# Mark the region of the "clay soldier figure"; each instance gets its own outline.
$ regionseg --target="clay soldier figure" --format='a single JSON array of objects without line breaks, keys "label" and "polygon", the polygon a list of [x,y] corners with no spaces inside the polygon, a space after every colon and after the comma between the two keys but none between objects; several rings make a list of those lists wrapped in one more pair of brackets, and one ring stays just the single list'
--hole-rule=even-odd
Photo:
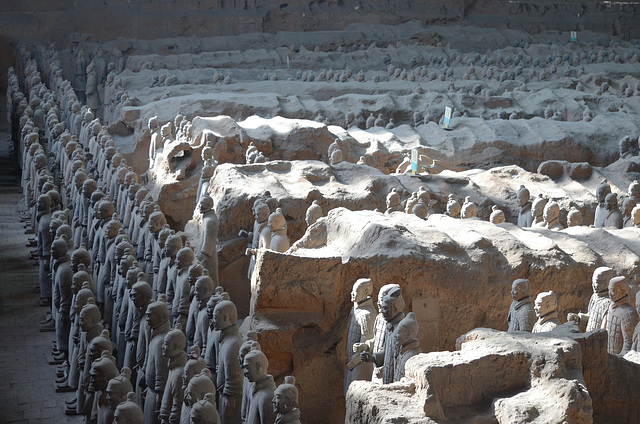
[{"label": "clay soldier figure", "polygon": [[608,228],[612,227],[620,229],[623,228],[623,222],[622,215],[618,207],[618,202],[617,197],[614,193],[610,193],[605,196],[606,213],[603,227]]},{"label": "clay soldier figure", "polygon": [[629,185],[628,190],[628,196],[636,202],[636,204],[640,203],[640,182],[637,180],[635,180]]},{"label": "clay soldier figure", "polygon": [[534,309],[538,319],[534,325],[532,331],[534,333],[549,332],[556,328],[560,324],[558,320],[557,303],[557,297],[553,291],[549,291],[547,292],[542,292],[536,297]]},{"label": "clay soldier figure", "polygon": [[[373,337],[364,343],[355,343],[353,349],[354,353],[367,351],[371,352],[384,354],[384,350],[386,334],[386,321],[381,313],[377,313],[374,323]],[[381,287],[378,294],[377,305],[379,310],[381,308],[382,300],[391,289],[399,286],[396,284],[388,284]],[[374,367],[372,378],[374,382],[382,382],[382,367]]]},{"label": "clay soldier figure", "polygon": [[202,400],[199,401],[194,404],[190,416],[190,422],[193,424],[219,424],[221,421],[215,405],[215,393],[207,393]]},{"label": "clay soldier figure", "polygon": [[382,300],[380,307],[380,312],[383,316],[387,324],[385,332],[384,352],[375,352],[372,354],[368,352],[361,353],[361,361],[374,361],[377,366],[383,366],[383,384],[387,384],[392,383],[395,375],[395,359],[397,355],[397,350],[394,342],[395,334],[398,324],[405,316],[403,311],[405,304],[402,296],[402,292],[400,286],[395,286],[389,290]]},{"label": "clay soldier figure", "polygon": [[453,194],[449,194],[448,199],[448,201],[446,207],[446,215],[447,215],[453,218],[458,218],[460,217],[461,207],[460,203],[455,199]]},{"label": "clay soldier figure", "polygon": [[100,107],[100,98],[98,89],[97,78],[97,74],[94,62],[90,62],[86,69],[87,76],[86,81],[86,96],[87,106],[94,111],[98,111]]},{"label": "clay soldier figure", "polygon": [[[253,331],[249,331],[246,336],[246,340],[239,349],[238,361],[241,367],[243,367],[246,354],[253,350],[262,350],[257,340],[257,333]],[[244,422],[245,424],[252,396],[252,385],[245,374],[243,385],[242,406],[241,416],[243,424]]]},{"label": "clay soldier figure", "polygon": [[161,300],[152,303],[148,306],[147,313],[147,320],[151,333],[144,370],[145,374],[145,380],[147,387],[147,392],[144,405],[144,420],[145,424],[160,424],[160,420],[157,412],[160,406],[169,372],[168,363],[168,358],[162,354],[162,346],[165,336],[170,330],[169,315],[169,311],[166,304]]},{"label": "clay soldier figure", "polygon": [[203,196],[200,201],[199,208],[202,215],[202,240],[199,251],[198,259],[209,273],[209,275],[213,281],[215,286],[219,286],[218,271],[217,242],[219,223],[215,210],[213,208],[213,200],[207,196]]},{"label": "clay soldier figure", "polygon": [[275,413],[273,410],[272,402],[276,387],[272,376],[267,374],[268,364],[268,360],[265,354],[259,350],[252,350],[246,354],[243,363],[245,377],[252,383],[251,398],[247,412],[245,424],[266,424],[275,422]]},{"label": "clay soldier figure", "polygon": [[190,382],[195,375],[201,373],[206,367],[206,363],[204,359],[201,355],[201,349],[197,346],[192,346],[191,353],[184,367],[182,378],[183,401],[180,422],[180,424],[187,424],[190,422],[191,408],[191,403],[187,404],[187,402],[184,398],[184,394]]},{"label": "clay soldier figure", "polygon": [[198,309],[196,319],[193,345],[197,346],[201,349],[206,346],[209,323],[207,308],[207,303],[214,291],[214,285],[212,279],[207,275],[205,270],[203,275],[197,278],[194,288],[194,299],[196,300]]},{"label": "clay soldier figure", "polygon": [[77,57],[75,64],[74,81],[74,90],[77,95],[79,101],[84,103],[85,99],[86,82],[86,70],[87,66],[83,51],[80,50]]},{"label": "clay soldier figure", "polygon": [[314,200],[307,210],[305,216],[305,221],[308,227],[312,226],[317,220],[323,216],[322,208],[320,206],[318,200]]},{"label": "clay soldier figure", "polygon": [[[37,241],[37,246],[39,262],[39,284],[40,288],[41,304],[51,305],[52,295],[52,288],[50,267],[51,249],[51,236],[50,232],[51,210],[50,211],[51,200],[48,195],[39,195],[37,203],[37,220],[38,224]],[[50,328],[55,328],[55,324],[52,319],[42,323]]]},{"label": "clay soldier figure", "polygon": [[462,206],[461,212],[461,216],[463,219],[467,219],[476,218],[477,214],[477,209],[476,205],[472,202],[470,196],[467,196],[463,205]]},{"label": "clay soldier figure", "polygon": [[127,400],[124,402],[119,404],[116,409],[114,415],[114,424],[143,424],[143,414],[142,410],[135,401],[136,394],[130,391],[127,395]]},{"label": "clay soldier figure", "polygon": [[193,408],[194,404],[199,401],[202,400],[207,393],[215,393],[215,386],[211,379],[211,372],[206,368],[199,373],[193,376],[186,387],[184,394],[184,402],[186,406]]},{"label": "clay soldier figure", "polygon": [[608,214],[607,209],[606,196],[611,193],[611,188],[608,183],[607,180],[603,180],[596,188],[596,197],[598,204],[596,207],[594,222],[594,227],[599,228],[603,228]]},{"label": "clay soldier figure", "polygon": [[295,385],[295,377],[291,376],[286,376],[283,383],[275,390],[272,403],[274,412],[277,413],[275,424],[301,424],[300,419],[300,412],[298,408],[298,391]]},{"label": "clay soldier figure", "polygon": [[636,201],[632,198],[625,198],[622,204],[622,208],[621,212],[623,217],[623,228],[629,227],[633,227],[633,220],[631,214],[632,210],[636,205]]},{"label": "clay soldier figure", "polygon": [[372,376],[373,366],[372,362],[359,362],[359,353],[354,350],[356,343],[363,343],[374,337],[374,322],[377,314],[371,296],[373,289],[371,279],[367,278],[363,278],[357,280],[354,284],[351,293],[351,300],[353,303],[353,307],[351,311],[348,325],[347,348],[347,353],[349,360],[345,374],[343,391],[345,395],[351,382],[355,380],[363,380],[370,381]]},{"label": "clay soldier figure", "polygon": [[216,305],[213,314],[213,323],[215,330],[220,332],[215,348],[217,357],[216,363],[217,367],[216,386],[219,395],[220,403],[219,408],[222,424],[239,424],[241,420],[241,404],[243,376],[237,359],[240,347],[243,342],[237,322],[237,308],[231,301],[223,300]]},{"label": "clay soldier figure", "polygon": [[188,272],[195,259],[193,250],[189,247],[183,247],[178,253],[176,259],[178,271],[175,287],[175,293],[172,304],[172,314],[174,326],[177,322],[186,327],[188,313],[190,306],[189,298],[190,292],[190,286],[188,280]]},{"label": "clay soldier figure", "polygon": [[271,230],[271,240],[268,249],[283,253],[289,249],[290,243],[287,236],[286,221],[281,209],[277,208],[269,217],[268,222],[269,227]]},{"label": "clay soldier figure", "polygon": [[568,212],[567,217],[567,227],[580,226],[583,224],[583,218],[581,212],[576,208],[574,207]]},{"label": "clay soldier figure", "polygon": [[418,326],[414,312],[409,312],[403,320],[399,323],[395,334],[395,338],[394,342],[396,346],[397,354],[394,368],[394,381],[400,381],[405,375],[405,363],[412,357],[418,355],[421,351],[419,341],[416,337],[418,333]]},{"label": "clay soldier figure", "polygon": [[519,331],[524,331],[531,332],[536,320],[536,315],[534,309],[533,301],[530,295],[530,282],[526,279],[516,279],[512,284],[511,294],[513,299],[508,316],[508,332]]},{"label": "clay soldier figure", "polygon": [[161,250],[159,238],[161,230],[162,230],[164,225],[167,224],[165,215],[157,208],[149,217],[149,227],[150,237],[148,238],[148,242],[145,248],[145,257],[151,266],[152,273],[147,275],[147,281],[153,281],[158,274],[161,258]]},{"label": "clay soldier figure", "polygon": [[179,235],[173,234],[166,239],[162,254],[162,258],[159,267],[157,279],[154,281],[153,292],[155,298],[159,294],[168,294],[170,286],[173,282],[174,286],[170,289],[171,293],[175,293],[175,278],[172,278],[171,272],[175,266],[175,261],[177,254],[183,247],[183,240]]},{"label": "clay soldier figure", "polygon": [[559,213],[560,211],[559,206],[556,202],[552,201],[546,204],[544,208],[543,215],[544,220],[546,228],[552,230],[561,230],[565,228],[562,225],[559,220]]},{"label": "clay soldier figure", "polygon": [[139,362],[138,355],[138,349],[137,349],[139,337],[141,330],[146,327],[145,315],[149,304],[151,302],[152,294],[151,288],[147,282],[141,281],[135,283],[131,289],[130,296],[131,305],[129,307],[129,311],[125,328],[126,348],[124,354],[124,365],[129,368],[138,370],[138,366],[143,364]]},{"label": "clay soldier figure", "polygon": [[149,170],[152,170],[154,167],[156,152],[163,148],[162,138],[160,132],[160,124],[157,116],[151,117],[148,122],[148,128],[151,133],[151,138],[149,150]]},{"label": "clay soldier figure", "polygon": [[73,295],[72,288],[73,272],[70,265],[70,256],[67,252],[67,241],[65,236],[52,242],[51,249],[51,255],[53,262],[53,271],[55,275],[54,279],[56,286],[53,291],[53,303],[57,310],[56,317],[56,344],[57,348],[66,358],[68,355],[69,338],[71,325],[70,318],[70,313]]},{"label": "clay soldier figure", "polygon": [[542,194],[539,194],[535,199],[532,204],[531,208],[532,218],[532,222],[531,227],[544,227],[544,220],[543,216],[544,208],[549,200],[542,197]]},{"label": "clay soldier figure", "polygon": [[401,211],[401,207],[400,196],[394,187],[388,194],[386,198],[386,204],[387,208],[384,214],[389,214],[396,211]]},{"label": "clay soldier figure", "polygon": [[270,212],[269,206],[260,199],[254,202],[253,211],[255,219],[254,225],[252,233],[247,233],[247,236],[252,236],[252,241],[246,253],[251,255],[247,278],[251,281],[251,279],[255,265],[255,250],[261,247],[261,243],[264,241],[265,245],[262,247],[268,247],[270,244],[271,232],[268,223]]},{"label": "clay soldier figure", "polygon": [[[210,184],[211,178],[216,168],[216,163],[213,158],[209,158],[204,160],[204,164],[201,173],[198,187],[197,191],[196,204],[198,204],[203,197],[208,195],[208,191]],[[204,148],[203,150],[203,157],[204,155]]]},{"label": "clay soldier figure", "polygon": [[118,371],[114,359],[109,352],[105,351],[100,358],[93,362],[90,372],[89,392],[94,394],[94,400],[90,419],[98,424],[108,424],[112,422],[113,412],[108,404],[106,391],[109,381],[118,375]]},{"label": "clay soldier figure", "polygon": [[107,404],[111,410],[111,416],[112,420],[117,407],[122,403],[127,401],[127,394],[133,391],[133,389],[130,378],[131,378],[131,371],[128,367],[123,367],[119,375],[113,378],[108,382],[106,390],[106,396]]},{"label": "clay soldier figure", "polygon": [[519,212],[517,224],[520,227],[531,227],[533,217],[531,213],[532,204],[530,200],[530,193],[528,189],[523,185],[521,185],[517,193],[518,202],[520,207]]},{"label": "clay soldier figure", "polygon": [[180,325],[178,323],[175,328],[167,333],[164,338],[164,342],[162,346],[163,356],[169,357],[169,373],[160,410],[160,418],[163,423],[176,424],[180,424],[181,411],[184,393],[183,384],[183,375],[184,367],[187,361],[187,355],[185,351],[187,343],[186,337]]},{"label": "clay soldier figure", "polygon": [[609,296],[612,302],[609,306],[603,325],[608,334],[608,353],[624,356],[631,349],[633,340],[633,333],[640,319],[637,312],[630,303],[629,292],[629,287],[625,277],[619,276],[611,279],[608,286]]},{"label": "clay soldier figure", "polygon": [[204,350],[204,356],[208,369],[213,376],[211,381],[217,381],[216,373],[217,363],[217,344],[219,340],[220,332],[216,330],[213,319],[213,317],[216,305],[223,300],[229,300],[229,296],[228,293],[224,292],[222,287],[218,286],[214,293],[207,302],[207,312],[210,324],[207,334],[206,346]]},{"label": "clay soldier figure", "polygon": [[572,321],[580,325],[581,329],[586,326],[586,331],[589,331],[602,328],[602,323],[611,303],[608,291],[608,284],[611,279],[615,277],[614,271],[608,267],[598,267],[594,272],[592,278],[592,283],[593,293],[590,299],[587,313],[569,313],[567,316],[568,321]]},{"label": "clay soldier figure", "polygon": [[122,225],[118,219],[117,214],[114,214],[112,219],[106,225],[104,229],[104,237],[106,252],[105,251],[104,261],[100,267],[97,284],[98,287],[102,287],[104,291],[104,309],[105,325],[113,332],[118,330],[113,328],[111,320],[113,316],[114,299],[112,291],[117,269],[117,265],[115,261],[115,251],[116,245],[115,240]]},{"label": "clay soldier figure", "polygon": [[491,213],[489,221],[494,224],[500,224],[505,222],[505,216],[503,211],[496,205],[495,204],[492,208],[492,213]]}]

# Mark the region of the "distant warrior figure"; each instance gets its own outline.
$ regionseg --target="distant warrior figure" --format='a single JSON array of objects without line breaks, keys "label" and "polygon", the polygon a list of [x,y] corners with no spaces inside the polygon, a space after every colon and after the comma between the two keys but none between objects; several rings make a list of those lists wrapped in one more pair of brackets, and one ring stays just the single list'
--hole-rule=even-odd
[{"label": "distant warrior figure", "polygon": [[546,292],[543,292],[538,295],[535,301],[534,309],[538,319],[534,325],[532,331],[534,333],[549,332],[555,329],[560,323],[558,319],[558,313],[557,309],[558,305],[557,298],[553,291]]},{"label": "distant warrior figure", "polygon": [[598,204],[596,207],[594,222],[594,227],[599,228],[603,228],[608,214],[607,209],[606,196],[611,193],[611,188],[607,182],[607,180],[603,180],[596,188],[596,197]]},{"label": "distant warrior figure", "polygon": [[609,282],[608,289],[611,302],[603,326],[607,331],[608,337],[608,352],[612,354],[623,356],[631,350],[633,339],[633,333],[640,319],[638,313],[630,303],[629,288],[625,277],[620,276],[612,278]]},{"label": "distant warrior figure", "polygon": [[467,219],[476,218],[477,214],[477,209],[476,205],[472,202],[470,196],[466,196],[464,203],[462,206],[461,212],[461,216],[463,219]]},{"label": "distant warrior figure", "polygon": [[512,284],[511,294],[513,299],[508,316],[508,332],[519,331],[524,331],[531,332],[536,321],[536,314],[534,310],[533,300],[530,295],[530,282],[526,279],[516,279]]},{"label": "distant warrior figure", "polygon": [[418,326],[417,321],[413,312],[409,312],[403,320],[398,325],[395,335],[395,341],[397,353],[394,369],[394,382],[400,381],[405,375],[405,366],[407,361],[412,357],[418,355],[421,351],[419,341],[416,337],[418,332]]},{"label": "distant warrior figure", "polygon": [[617,197],[614,193],[610,193],[605,197],[606,211],[607,212],[603,226],[606,228],[616,228],[620,229],[623,228],[623,221],[622,214],[618,207],[618,202]]},{"label": "distant warrior figure", "polygon": [[579,210],[574,207],[568,212],[567,217],[567,226],[570,227],[577,226],[581,226],[583,222],[583,218],[581,213],[580,210]]},{"label": "distant warrior figure", "polygon": [[631,212],[636,206],[636,201],[632,198],[627,198],[623,200],[621,212],[623,219],[623,228],[630,227],[634,226]]},{"label": "distant warrior figure", "polygon": [[281,209],[277,208],[269,217],[268,224],[271,230],[271,238],[269,248],[272,250],[283,253],[289,249],[290,243],[287,236],[286,221]]},{"label": "distant warrior figure", "polygon": [[533,217],[531,213],[532,203],[530,200],[530,193],[528,189],[523,185],[521,185],[517,193],[517,196],[520,208],[519,212],[517,225],[520,227],[531,227],[533,219]]},{"label": "distant warrior figure", "polygon": [[608,291],[608,284],[611,279],[615,277],[614,271],[608,267],[598,267],[594,272],[592,278],[592,285],[593,293],[589,301],[587,313],[569,313],[567,316],[568,321],[572,321],[584,327],[586,324],[586,331],[600,329],[605,316],[611,303]]},{"label": "distant warrior figure", "polygon": [[355,282],[351,292],[351,302],[353,302],[353,307],[351,311],[348,325],[347,346],[347,355],[350,359],[345,372],[344,385],[344,392],[345,396],[351,382],[357,380],[363,380],[370,381],[372,376],[373,366],[372,362],[359,362],[360,357],[359,352],[355,352],[356,343],[363,343],[374,337],[374,323],[377,313],[371,297],[373,290],[371,279],[367,278],[362,278]]},{"label": "distant warrior figure", "polygon": [[85,103],[85,94],[87,78],[86,74],[86,70],[87,66],[83,51],[80,50],[77,58],[75,63],[74,80],[74,90],[77,95],[78,99],[81,103]]},{"label": "distant warrior figure", "polygon": [[312,226],[319,218],[321,218],[323,213],[318,201],[319,200],[314,200],[307,210],[305,216],[305,221],[308,227]]},{"label": "distant warrior figure", "polygon": [[460,218],[461,206],[459,202],[454,198],[453,194],[449,194],[448,199],[448,201],[446,207],[446,214],[451,217],[454,218]]},{"label": "distant warrior figure", "polygon": [[386,198],[386,204],[387,208],[384,214],[389,214],[393,212],[399,211],[403,210],[401,208],[400,196],[394,187],[388,194]]},{"label": "distant warrior figure", "polygon": [[545,225],[543,216],[544,208],[549,200],[545,198],[544,199],[540,193],[537,198],[533,201],[531,209],[532,218],[532,222],[531,227],[544,227]]},{"label": "distant warrior figure", "polygon": [[202,240],[198,256],[198,260],[200,260],[204,268],[208,270],[210,276],[213,281],[215,286],[219,286],[218,269],[217,242],[219,226],[219,222],[214,207],[213,200],[208,195],[201,198],[199,206],[202,217]]},{"label": "distant warrior figure", "polygon": [[492,208],[492,212],[490,216],[490,222],[497,225],[505,222],[505,216],[503,211],[496,205],[495,204]]},{"label": "distant warrior figure", "polygon": [[556,202],[553,201],[546,204],[543,213],[543,217],[545,221],[545,225],[547,229],[554,230],[560,230],[564,229],[559,219],[559,215],[560,211],[559,206]]},{"label": "distant warrior figure", "polygon": [[629,185],[628,192],[628,196],[632,199],[637,203],[640,203],[640,182],[637,181],[639,180],[635,180]]},{"label": "distant warrior figure", "polygon": [[92,110],[97,112],[100,107],[100,98],[98,88],[97,74],[94,62],[90,62],[86,70],[87,74],[86,81],[86,96],[87,106]]}]

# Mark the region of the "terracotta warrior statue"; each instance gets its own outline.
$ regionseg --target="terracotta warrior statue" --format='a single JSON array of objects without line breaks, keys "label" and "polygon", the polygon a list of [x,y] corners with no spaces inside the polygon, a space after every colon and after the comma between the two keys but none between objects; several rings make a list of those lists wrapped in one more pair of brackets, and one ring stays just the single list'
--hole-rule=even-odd
[{"label": "terracotta warrior statue", "polygon": [[322,209],[319,204],[318,200],[314,200],[307,210],[305,216],[305,221],[308,227],[314,224],[318,219],[322,217],[323,214]]},{"label": "terracotta warrior statue", "polygon": [[606,218],[608,214],[607,209],[606,196],[611,193],[611,188],[607,181],[608,180],[604,180],[596,187],[596,197],[598,204],[596,207],[594,222],[594,227],[599,228],[603,228],[605,225]]},{"label": "terracotta warrior statue", "polygon": [[532,204],[530,200],[530,193],[528,189],[523,185],[521,185],[517,193],[518,202],[520,207],[519,212],[517,224],[520,227],[531,227],[532,222],[533,218],[531,211]]},{"label": "terracotta warrior statue", "polygon": [[274,413],[277,413],[275,424],[301,424],[300,419],[300,412],[298,408],[298,391],[295,385],[295,377],[291,376],[286,376],[283,383],[275,390],[273,400],[273,407]]},{"label": "terracotta warrior statue", "polygon": [[549,200],[543,197],[540,193],[534,200],[531,207],[532,218],[532,222],[531,227],[544,227],[543,210]]},{"label": "terracotta warrior statue", "polygon": [[547,292],[542,292],[536,297],[534,309],[538,319],[534,325],[532,331],[534,333],[549,332],[556,328],[559,324],[557,308],[558,304],[556,294],[552,291]]},{"label": "terracotta warrior statue", "polygon": [[384,352],[370,353],[367,351],[361,353],[361,360],[367,362],[373,361],[378,366],[384,366],[382,382],[386,384],[392,383],[395,375],[395,359],[398,353],[394,342],[395,334],[398,324],[405,316],[403,311],[405,304],[400,286],[395,286],[389,290],[382,300],[380,307],[380,311],[386,322]]},{"label": "terracotta warrior statue", "polygon": [[505,222],[505,216],[503,211],[496,205],[492,206],[492,211],[490,217],[490,222],[497,225]]},{"label": "terracotta warrior statue", "polygon": [[113,422],[113,418],[117,407],[122,403],[127,401],[127,395],[134,390],[130,380],[131,376],[131,371],[128,367],[123,367],[119,375],[109,380],[106,389],[106,396],[107,406],[110,408],[111,412],[108,417],[112,420],[107,422]]},{"label": "terracotta warrior statue", "polygon": [[640,320],[637,310],[630,304],[629,287],[625,277],[617,276],[610,280],[608,286],[608,290],[611,303],[604,321],[603,326],[607,331],[608,337],[608,353],[624,356],[630,349],[631,351],[634,330]]},{"label": "terracotta warrior statue", "polygon": [[195,259],[195,255],[191,247],[184,247],[178,251],[176,259],[178,271],[175,286],[175,292],[172,303],[172,315],[174,324],[179,323],[186,328],[187,319],[190,306],[189,296],[190,294],[190,286],[188,280],[188,271]]},{"label": "terracotta warrior statue", "polygon": [[166,304],[161,300],[149,304],[147,311],[147,322],[151,333],[144,367],[145,381],[147,388],[147,392],[144,404],[144,423],[151,423],[160,424],[160,420],[156,411],[160,409],[161,401],[168,377],[169,367],[168,362],[169,358],[162,354],[162,346],[165,336],[170,331],[169,314],[169,310]]},{"label": "terracotta warrior statue", "polygon": [[622,214],[618,207],[618,203],[617,196],[613,193],[608,193],[605,198],[606,213],[603,227],[610,228],[610,227],[619,229],[623,228],[623,221]]},{"label": "terracotta warrior statue", "polygon": [[384,214],[389,214],[389,213],[401,210],[401,200],[399,194],[394,187],[388,194],[386,200],[386,204],[387,208]]},{"label": "terracotta warrior statue", "polygon": [[[192,346],[188,359],[183,369],[182,382],[182,389],[184,394],[180,422],[180,424],[187,424],[190,422],[191,408],[191,403],[186,401],[186,390],[190,382],[195,375],[201,373],[206,367],[206,363],[204,359],[201,355],[201,349],[197,346]],[[210,380],[212,389],[215,393],[215,388]]]},{"label": "terracotta warrior statue", "polygon": [[220,424],[220,417],[216,409],[215,400],[215,393],[208,393],[204,395],[203,399],[195,403],[191,409],[190,422],[193,424]]},{"label": "terracotta warrior statue", "polygon": [[165,335],[162,347],[162,354],[169,359],[168,363],[169,371],[160,410],[160,418],[163,423],[176,424],[180,424],[181,411],[184,393],[183,386],[183,375],[184,367],[188,359],[185,351],[187,343],[185,335],[179,323],[174,328]]},{"label": "terracotta warrior statue", "polygon": [[252,233],[241,232],[240,236],[244,235],[251,238],[251,243],[246,252],[247,255],[251,255],[248,271],[248,279],[251,280],[251,279],[255,265],[255,250],[261,247],[261,243],[265,247],[269,247],[271,239],[271,231],[268,224],[268,220],[270,213],[270,207],[260,199],[254,201],[253,212],[255,219],[254,225]]},{"label": "terracotta warrior statue", "polygon": [[[248,353],[253,350],[261,350],[261,347],[257,340],[257,333],[254,331],[249,331],[246,336],[246,341],[241,346],[239,351],[238,362],[242,368],[244,364],[244,359],[247,354]],[[243,385],[242,407],[241,414],[242,422],[245,423],[247,418],[249,408],[252,396],[252,385],[245,373]]]},{"label": "terracotta warrior statue", "polygon": [[530,282],[526,279],[516,279],[512,284],[511,294],[513,299],[508,316],[508,332],[517,331],[524,331],[531,332],[536,321],[536,315],[534,309],[533,301],[530,295]]},{"label": "terracotta warrior statue", "polygon": [[467,219],[476,218],[477,214],[477,209],[476,205],[472,202],[470,196],[467,196],[462,206],[461,212],[461,216],[463,219]]},{"label": "terracotta warrior statue", "polygon": [[91,414],[92,420],[100,424],[107,424],[112,422],[113,416],[113,411],[107,401],[107,396],[106,391],[109,381],[118,375],[118,371],[115,363],[115,359],[108,351],[104,351],[99,359],[95,360],[91,366],[90,375],[89,392],[94,394],[93,406]]},{"label": "terracotta warrior statue", "polygon": [[359,345],[374,337],[374,323],[377,313],[371,295],[373,291],[373,287],[371,279],[367,278],[360,278],[354,284],[351,293],[351,301],[353,305],[350,315],[348,326],[347,345],[347,354],[349,359],[345,373],[344,384],[343,390],[345,395],[351,382],[355,380],[363,380],[370,381],[373,369],[373,362],[359,362],[360,356],[355,344]]},{"label": "terracotta warrior statue", "polygon": [[394,382],[400,381],[405,375],[405,363],[412,357],[418,355],[421,351],[419,341],[416,337],[418,333],[418,326],[414,312],[409,312],[406,316],[398,325],[395,335],[395,339],[394,341],[397,354],[394,367]]},{"label": "terracotta warrior statue", "polygon": [[213,208],[213,200],[208,196],[203,196],[200,200],[199,206],[202,217],[202,240],[197,258],[208,271],[210,276],[213,281],[215,286],[219,286],[218,271],[217,242],[219,226],[219,222],[215,211]]},{"label": "terracotta warrior statue", "polygon": [[629,227],[633,227],[633,221],[631,213],[633,209],[636,205],[636,201],[632,198],[624,198],[621,211],[623,219],[623,228]]},{"label": "terracotta warrior statue", "polygon": [[448,201],[446,207],[446,215],[447,215],[454,218],[459,218],[460,216],[461,210],[461,206],[459,202],[455,199],[453,194],[449,194]]},{"label": "terracotta warrior statue", "polygon": [[589,301],[587,313],[568,313],[567,319],[578,324],[582,328],[586,327],[586,331],[589,331],[602,328],[602,323],[611,303],[608,291],[608,284],[611,279],[615,277],[615,273],[610,267],[597,267],[593,274],[591,284],[592,282],[593,293]]},{"label": "terracotta warrior statue", "polygon": [[237,308],[231,301],[223,300],[216,305],[213,314],[213,325],[215,330],[219,332],[219,337],[215,344],[215,350],[217,355],[216,386],[220,401],[219,409],[222,424],[239,424],[241,420],[241,403],[243,376],[237,359],[240,347],[243,342],[237,322]]},{"label": "terracotta warrior statue", "polygon": [[135,401],[136,395],[132,392],[127,393],[127,400],[124,402],[118,405],[114,414],[114,424],[143,424],[143,414],[142,410]]},{"label": "terracotta warrior statue", "polygon": [[560,230],[564,229],[559,219],[559,215],[560,211],[559,206],[555,201],[551,201],[546,204],[543,211],[543,216],[545,223],[545,228],[552,230]]},{"label": "terracotta warrior statue", "polygon": [[252,350],[245,355],[243,365],[245,376],[252,385],[252,391],[245,423],[250,424],[262,424],[273,423],[275,420],[275,413],[273,410],[272,402],[276,388],[273,377],[267,373],[268,367],[268,360],[265,354],[259,350]]},{"label": "terracotta warrior statue", "polygon": [[[211,379],[211,373],[209,369],[205,368],[199,373],[192,377],[187,386],[184,393],[184,404],[192,411],[195,404],[203,399],[207,393],[215,393],[216,391],[215,386]],[[215,407],[215,395],[213,401]],[[191,422],[189,421],[181,421],[184,422]]]},{"label": "terracotta warrior statue", "polygon": [[277,208],[269,217],[268,224],[271,230],[271,239],[269,249],[282,253],[287,251],[291,245],[287,236],[286,221],[281,209]]},{"label": "terracotta warrior statue", "polygon": [[583,220],[582,213],[576,208],[574,207],[568,212],[567,217],[567,227],[580,226],[583,224]]}]

